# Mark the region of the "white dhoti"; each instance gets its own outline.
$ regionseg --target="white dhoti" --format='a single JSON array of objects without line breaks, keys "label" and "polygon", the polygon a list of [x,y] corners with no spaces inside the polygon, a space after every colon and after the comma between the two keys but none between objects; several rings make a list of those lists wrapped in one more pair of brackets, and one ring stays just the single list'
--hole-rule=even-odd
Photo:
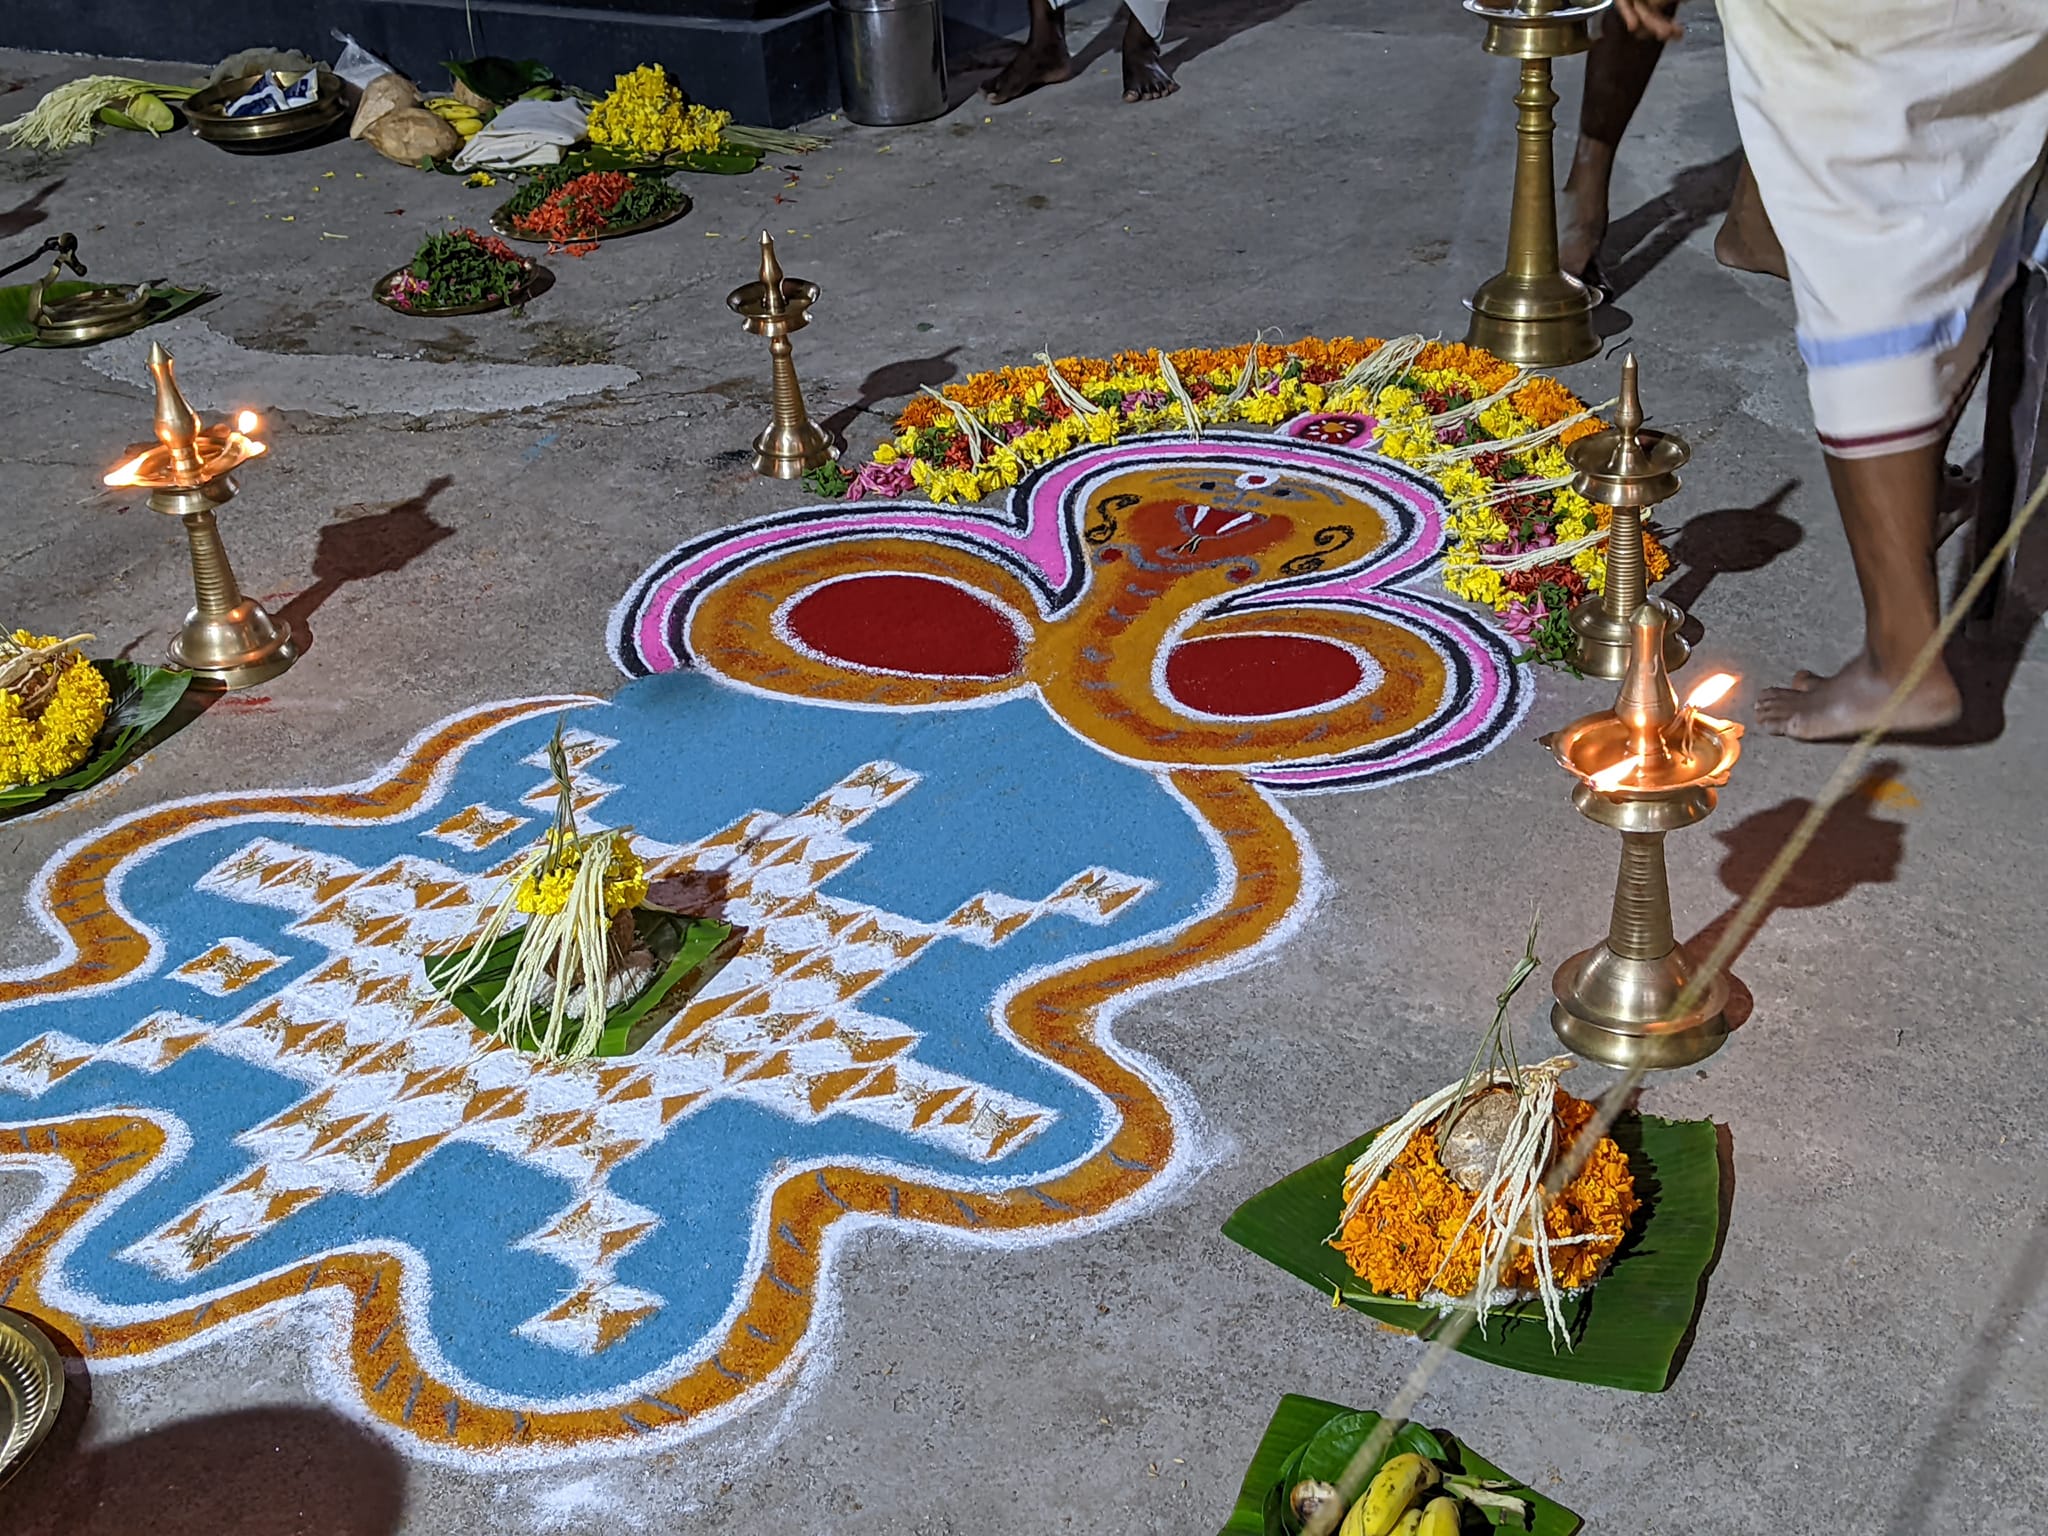
[{"label": "white dhoti", "polygon": [[[1150,36],[1157,40],[1161,38],[1169,0],[1123,0],[1133,15]],[[1056,9],[1064,9],[1073,0],[1051,0]]]},{"label": "white dhoti", "polygon": [[1839,457],[1867,457],[1923,446],[1945,434],[1982,356],[1997,307],[2023,260],[2040,266],[2048,255],[2043,167],[2048,145],[2048,6],[2041,0],[1720,0],[1732,96],[1744,148],[1786,256],[1817,431],[1827,451]]}]

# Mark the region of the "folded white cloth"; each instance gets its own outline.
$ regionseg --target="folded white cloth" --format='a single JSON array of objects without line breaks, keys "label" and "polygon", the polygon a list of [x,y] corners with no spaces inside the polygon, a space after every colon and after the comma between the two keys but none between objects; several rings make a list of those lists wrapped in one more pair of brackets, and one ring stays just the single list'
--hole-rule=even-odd
[{"label": "folded white cloth", "polygon": [[579,142],[585,135],[586,113],[573,99],[556,101],[522,100],[509,104],[471,138],[452,163],[459,170],[538,167],[560,163],[564,149]]}]

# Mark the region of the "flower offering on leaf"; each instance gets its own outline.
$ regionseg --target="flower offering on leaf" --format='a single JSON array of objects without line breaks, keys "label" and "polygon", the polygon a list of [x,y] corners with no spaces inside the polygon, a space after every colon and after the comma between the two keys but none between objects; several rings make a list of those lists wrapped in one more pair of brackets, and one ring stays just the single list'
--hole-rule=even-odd
[{"label": "flower offering on leaf", "polygon": [[1538,1299],[1555,1345],[1568,1337],[1562,1298],[1593,1286],[1623,1240],[1640,1203],[1627,1157],[1610,1137],[1602,1136],[1570,1179],[1554,1191],[1546,1183],[1574,1149],[1596,1108],[1559,1088],[1558,1078],[1577,1063],[1564,1055],[1524,1069],[1515,1059],[1505,1020],[1509,1003],[1537,965],[1533,929],[1527,951],[1503,993],[1480,1050],[1487,1067],[1420,1101],[1380,1133],[1345,1172],[1345,1206],[1338,1230],[1328,1240],[1373,1293],[1450,1308],[1470,1297],[1482,1328],[1492,1308]]},{"label": "flower offering on leaf", "polygon": [[17,630],[0,638],[0,788],[42,783],[68,773],[86,760],[106,720],[111,691],[98,668],[75,648],[93,636],[81,634],[64,639]]},{"label": "flower offering on leaf", "polygon": [[577,243],[590,241],[610,230],[646,223],[668,216],[686,201],[660,174],[638,174],[616,171],[578,173],[564,168],[549,168],[532,177],[501,210],[517,234],[553,242],[555,248],[575,250]]},{"label": "flower offering on leaf", "polygon": [[573,779],[559,722],[547,753],[557,790],[555,818],[539,847],[523,858],[501,889],[493,909],[458,967],[439,984],[451,995],[480,974],[515,912],[527,916],[509,977],[493,1005],[494,1033],[514,1042],[538,1009],[546,1011],[537,1033],[539,1055],[573,1060],[596,1052],[609,1012],[636,997],[654,978],[653,954],[638,944],[633,912],[649,892],[646,864],[632,846],[628,827],[585,835],[577,826]]},{"label": "flower offering on leaf", "polygon": [[654,157],[676,152],[715,151],[720,147],[731,114],[692,104],[659,65],[649,64],[615,78],[614,88],[590,112],[586,131],[592,145]]}]

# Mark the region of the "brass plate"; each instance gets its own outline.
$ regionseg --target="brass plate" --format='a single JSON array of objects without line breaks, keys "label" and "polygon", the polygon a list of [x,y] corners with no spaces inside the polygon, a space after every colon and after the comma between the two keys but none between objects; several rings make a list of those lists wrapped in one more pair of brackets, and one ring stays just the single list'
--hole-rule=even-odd
[{"label": "brass plate", "polygon": [[319,90],[314,103],[282,112],[246,118],[229,118],[225,109],[260,80],[261,72],[225,81],[193,95],[181,107],[196,136],[233,153],[279,153],[301,148],[322,139],[350,114],[342,80],[322,66]]},{"label": "brass plate", "polygon": [[402,267],[384,275],[373,285],[373,296],[377,302],[402,315],[419,318],[448,318],[489,313],[523,304],[545,289],[553,277],[549,270],[528,262],[521,285],[512,295],[479,304],[430,309],[404,305],[393,297],[392,290],[396,282],[409,269]]},{"label": "brass plate", "polygon": [[36,322],[37,337],[46,342],[73,344],[109,339],[140,328],[145,323],[151,290],[145,290],[138,296],[134,290],[108,286],[45,305]]},{"label": "brass plate", "polygon": [[[599,242],[617,239],[663,227],[680,219],[691,211],[693,203],[686,193],[674,211],[655,219],[644,220],[621,226],[611,227],[596,235],[578,238],[574,243]],[[513,227],[506,212],[507,205],[502,205],[491,214],[490,225],[494,232],[506,240],[543,245],[555,244],[548,237],[531,235],[519,232]]]},{"label": "brass plate", "polygon": [[0,1309],[0,1485],[9,1480],[43,1440],[56,1422],[64,1395],[64,1373],[61,1359],[41,1328],[20,1314]]}]

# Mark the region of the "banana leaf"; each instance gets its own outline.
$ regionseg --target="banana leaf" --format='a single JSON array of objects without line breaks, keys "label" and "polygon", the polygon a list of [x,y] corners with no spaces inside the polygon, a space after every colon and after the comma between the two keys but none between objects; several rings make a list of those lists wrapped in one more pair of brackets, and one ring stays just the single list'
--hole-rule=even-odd
[{"label": "banana leaf", "polygon": [[[42,341],[28,318],[30,285],[0,287],[0,346],[54,347],[97,343],[65,343]],[[154,288],[142,315],[133,329],[139,329],[168,319],[216,296],[211,290],[186,290],[165,285]],[[50,284],[44,293],[47,300],[56,301],[104,284],[71,280]]]},{"label": "banana leaf", "polygon": [[701,173],[730,175],[750,173],[760,165],[763,156],[757,150],[726,144],[713,151],[676,152],[654,157],[636,155],[602,146],[588,145],[566,151],[562,163],[581,171],[689,171]]},{"label": "banana leaf", "polygon": [[[642,907],[635,909],[636,932],[657,961],[656,976],[639,995],[609,1012],[595,1056],[614,1057],[631,1054],[676,1013],[699,984],[710,974],[715,956],[734,934],[729,924]],[[425,960],[427,981],[487,1035],[496,1032],[495,1004],[512,970],[523,928],[502,934],[493,944],[485,967],[465,985],[450,991],[443,979],[453,974],[469,951],[465,949]],[[523,1051],[536,1051],[547,1026],[548,1010],[534,1008],[514,1043]]]},{"label": "banana leaf", "polygon": [[[1335,1403],[1289,1394],[1280,1401],[1247,1470],[1235,1505],[1219,1536],[1296,1536],[1300,1527],[1289,1506],[1288,1493],[1297,1482],[1309,1478],[1335,1483],[1357,1449],[1381,1422],[1377,1412],[1351,1410]],[[1450,1435],[1407,1422],[1394,1434],[1379,1463],[1404,1452],[1417,1452],[1454,1471],[1483,1480],[1511,1485],[1501,1490],[1528,1502],[1529,1510],[1523,1518],[1495,1509],[1468,1510],[1468,1523],[1482,1515],[1491,1529],[1537,1536],[1572,1536],[1584,1523],[1576,1513],[1530,1489]]]},{"label": "banana leaf", "polygon": [[[1535,1375],[1632,1391],[1659,1392],[1671,1384],[1683,1362],[1724,1230],[1719,1134],[1711,1121],[1676,1122],[1642,1115],[1618,1121],[1611,1135],[1629,1158],[1641,1207],[1605,1276],[1589,1291],[1565,1305],[1571,1347],[1553,1348],[1539,1305],[1533,1301],[1491,1312],[1484,1332],[1471,1330],[1457,1347],[1472,1357]],[[1341,1255],[1324,1241],[1341,1224],[1343,1170],[1369,1146],[1375,1131],[1289,1175],[1245,1202],[1223,1225],[1224,1235],[1316,1288],[1326,1301],[1333,1297],[1399,1331],[1423,1335],[1441,1320],[1436,1309],[1367,1292]]]},{"label": "banana leaf", "polygon": [[187,673],[114,659],[93,662],[108,684],[111,697],[108,712],[93,751],[84,763],[62,776],[35,784],[0,788],[0,812],[17,810],[57,795],[75,792],[99,782],[119,768],[148,733],[161,723],[183,696],[191,679]]},{"label": "banana leaf", "polygon": [[502,106],[542,88],[559,86],[559,82],[551,69],[537,60],[514,60],[488,56],[465,61],[446,60],[444,65],[453,78],[487,101]]}]

